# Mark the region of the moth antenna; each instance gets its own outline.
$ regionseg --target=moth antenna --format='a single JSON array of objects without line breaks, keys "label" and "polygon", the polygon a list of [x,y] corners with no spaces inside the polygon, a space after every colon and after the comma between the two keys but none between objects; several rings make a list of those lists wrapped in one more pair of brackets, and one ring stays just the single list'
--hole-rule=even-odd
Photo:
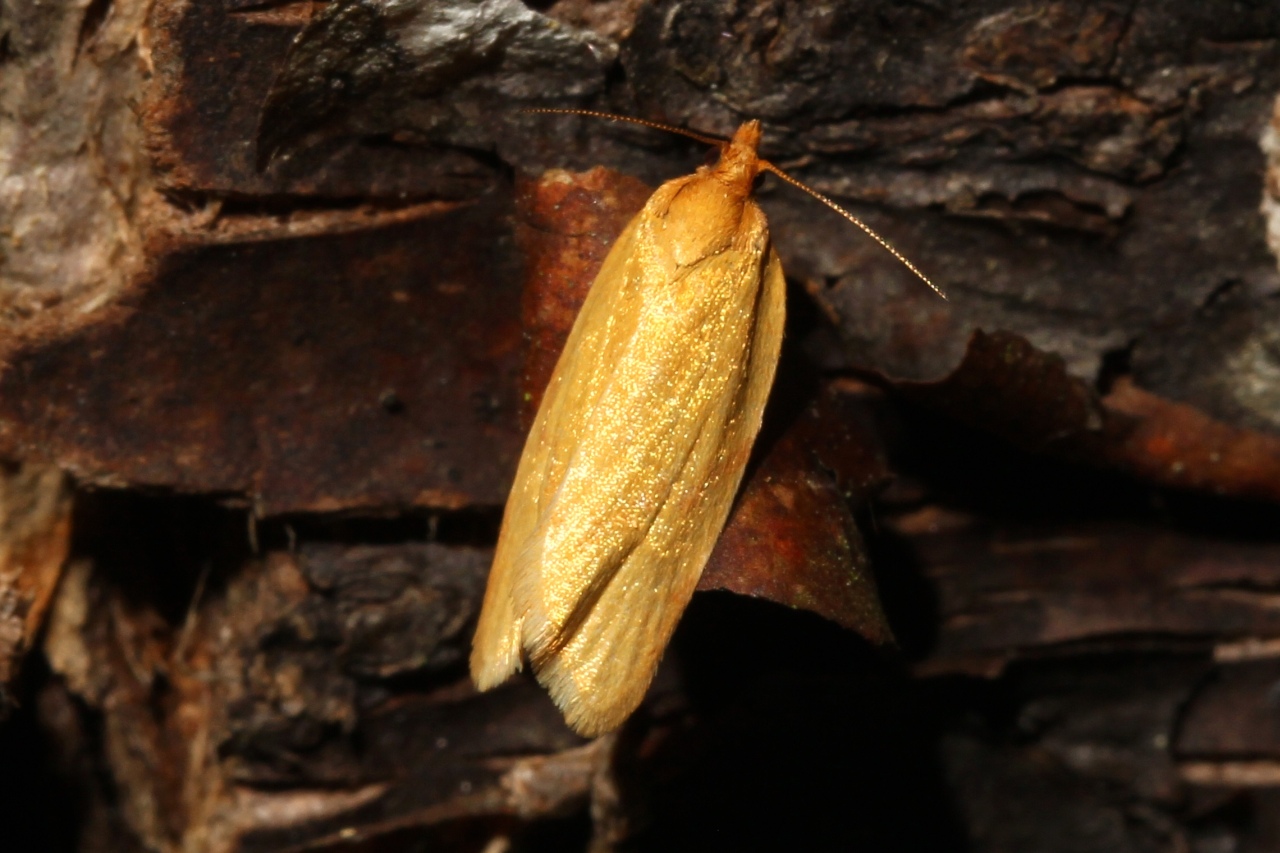
[{"label": "moth antenna", "polygon": [[862,221],[826,196],[802,183],[767,161],[761,160],[759,164],[760,169],[771,173],[815,198],[854,224],[895,258],[943,299],[947,299],[945,293],[937,286],[917,267],[876,232]]},{"label": "moth antenna", "polygon": [[545,114],[578,115],[635,124],[687,137],[703,143],[715,146],[721,149],[728,145],[728,140],[702,134],[678,127],[633,117],[591,110],[570,108],[527,108],[520,111],[524,113]]}]

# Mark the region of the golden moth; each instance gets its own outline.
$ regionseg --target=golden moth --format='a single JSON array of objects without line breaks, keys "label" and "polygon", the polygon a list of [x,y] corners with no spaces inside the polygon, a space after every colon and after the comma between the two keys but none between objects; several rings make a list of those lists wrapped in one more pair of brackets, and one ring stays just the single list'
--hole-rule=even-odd
[{"label": "golden moth", "polygon": [[[619,727],[640,703],[725,523],[754,443],[778,362],[785,317],[785,282],[763,213],[751,197],[757,174],[767,170],[811,193],[859,225],[921,278],[919,271],[858,220],[758,157],[760,123],[749,120],[726,142],[676,130],[720,147],[719,162],[662,185],[629,223],[608,254],[574,323],[527,438],[503,520],[471,654],[471,676],[481,691],[496,686],[521,668],[524,654],[573,729],[590,737]],[[565,111],[659,126],[652,123],[584,111]]]}]

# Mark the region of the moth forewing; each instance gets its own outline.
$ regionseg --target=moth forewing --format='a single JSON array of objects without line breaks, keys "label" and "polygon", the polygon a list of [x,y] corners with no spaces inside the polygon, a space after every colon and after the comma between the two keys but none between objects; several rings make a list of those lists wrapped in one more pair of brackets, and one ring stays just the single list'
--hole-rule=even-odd
[{"label": "moth forewing", "polygon": [[919,270],[856,217],[756,156],[761,126],[747,121],[728,144],[676,130],[722,146],[718,164],[660,186],[624,231],[602,265],[569,336],[525,445],[503,521],[470,662],[479,689],[493,687],[520,668],[522,651],[575,730],[590,736],[618,727],[640,702],[724,525],[756,436],[778,361],[785,314],[783,272],[769,241],[764,215],[750,198],[753,180],[764,169],[803,189],[859,226],[936,291]]},{"label": "moth forewing", "polygon": [[498,685],[521,668],[523,614],[516,613],[513,592],[519,564],[537,566],[539,555],[528,551],[542,509],[549,503],[564,475],[566,457],[592,406],[592,398],[604,387],[597,376],[605,371],[619,338],[630,332],[625,323],[610,319],[612,306],[627,300],[619,291],[634,277],[625,274],[626,267],[635,263],[632,245],[639,220],[637,216],[615,242],[581,308],[549,383],[522,453],[504,515],[474,640],[470,663],[473,680],[481,691]]},{"label": "moth forewing", "polygon": [[661,186],[614,244],[578,315],[526,443],[504,518],[472,654],[472,674],[481,690],[497,684],[520,667],[522,648],[572,726],[587,735],[617,727],[639,703],[727,517],[760,421],[778,358],[785,309],[781,267],[769,244],[765,217],[750,198],[759,128],[750,122],[723,154],[719,165]]},{"label": "moth forewing", "polygon": [[[662,511],[700,435],[717,433],[717,407],[744,367],[759,289],[764,244],[732,249],[654,277],[655,264],[632,264],[623,271],[624,283],[613,295],[631,294],[626,320],[616,315],[609,321],[626,327],[627,334],[615,334],[600,354],[608,368],[577,383],[579,394],[546,402],[547,419],[562,421],[550,440],[573,460],[560,476],[548,478],[554,496],[524,554],[540,555],[534,571],[517,574],[516,599],[530,611],[525,645],[532,650],[555,649],[592,590],[609,580],[611,570],[645,539],[661,533]],[[653,257],[654,229],[641,228],[632,247],[640,257]],[[582,351],[567,355],[564,366],[581,361]],[[559,409],[566,402],[574,402],[571,415]]]},{"label": "moth forewing", "polygon": [[[608,569],[609,578],[578,620],[570,620],[571,634],[548,644],[554,653],[540,655],[538,645],[528,645],[538,675],[575,729],[592,736],[619,726],[640,703],[679,618],[689,600],[731,508],[756,433],[775,370],[782,337],[785,288],[780,265],[771,251],[747,266],[751,281],[741,281],[744,290],[749,286],[754,298],[742,308],[748,321],[736,331],[745,342],[721,382],[699,382],[701,394],[673,398],[660,420],[672,427],[672,448],[681,459],[667,479],[651,481],[636,497],[657,503],[657,513],[634,548],[614,554],[617,565]],[[712,276],[723,275],[727,259],[705,263],[705,275],[690,275],[689,286],[701,286]],[[705,350],[686,353],[692,366],[708,355]],[[543,571],[545,581],[554,581],[555,566]]]}]

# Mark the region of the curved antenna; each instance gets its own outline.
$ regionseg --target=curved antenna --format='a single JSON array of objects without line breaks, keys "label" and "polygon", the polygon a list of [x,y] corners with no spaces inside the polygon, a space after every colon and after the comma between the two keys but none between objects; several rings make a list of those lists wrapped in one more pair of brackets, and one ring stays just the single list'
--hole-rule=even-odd
[{"label": "curved antenna", "polygon": [[945,293],[926,276],[911,262],[869,226],[826,196],[795,179],[768,161],[759,160],[760,169],[771,173],[815,198],[854,224],[895,258],[943,299],[947,299]]},{"label": "curved antenna", "polygon": [[519,111],[524,113],[543,114],[578,115],[635,124],[687,137],[722,149],[728,145],[728,140],[706,135],[669,125],[633,117],[591,110],[568,108],[527,108]]},{"label": "curved antenna", "polygon": [[[869,226],[828,197],[797,180],[770,162],[760,158],[757,165],[760,170],[769,172],[813,197],[851,222],[890,254],[943,299],[947,299],[946,294],[936,285],[916,266]],[[703,143],[715,146],[723,151],[728,146],[729,141],[666,124],[628,116],[592,110],[572,108],[525,108],[520,112],[535,114],[578,115],[643,126],[687,137]]]}]

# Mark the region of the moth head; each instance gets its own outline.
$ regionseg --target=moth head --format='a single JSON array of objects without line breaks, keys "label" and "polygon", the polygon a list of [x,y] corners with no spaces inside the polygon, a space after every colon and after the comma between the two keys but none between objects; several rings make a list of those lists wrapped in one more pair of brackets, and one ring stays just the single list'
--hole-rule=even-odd
[{"label": "moth head", "polygon": [[734,187],[741,187],[744,193],[750,192],[760,168],[760,161],[757,153],[761,137],[761,124],[754,119],[742,124],[728,143],[721,143],[720,159],[712,171],[723,182]]},{"label": "moth head", "polygon": [[[745,196],[750,194],[757,176],[763,172],[769,172],[813,197],[851,222],[887,251],[940,296],[945,299],[945,293],[910,261],[867,225],[828,197],[794,178],[772,163],[759,158],[758,149],[762,133],[760,121],[749,120],[741,124],[731,139],[725,140],[665,124],[631,117],[582,109],[532,108],[521,111],[531,113],[583,115],[607,120],[632,123],[681,135],[712,145],[719,151],[719,160],[709,171],[728,188]],[[699,167],[699,174],[707,174],[709,168]]]}]

